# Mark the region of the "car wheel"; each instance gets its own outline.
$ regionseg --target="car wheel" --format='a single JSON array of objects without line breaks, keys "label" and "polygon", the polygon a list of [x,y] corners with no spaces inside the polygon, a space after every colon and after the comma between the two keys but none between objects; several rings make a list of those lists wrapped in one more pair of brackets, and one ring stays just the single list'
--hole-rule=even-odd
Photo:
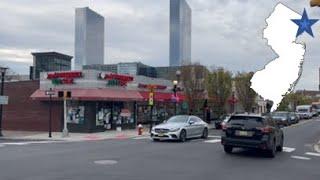
[{"label": "car wheel", "polygon": [[233,147],[231,146],[225,145],[224,147],[224,151],[229,154],[232,153]]},{"label": "car wheel", "polygon": [[279,146],[277,146],[277,150],[278,152],[282,152],[283,150],[284,138],[282,135],[281,140]]},{"label": "car wheel", "polygon": [[271,149],[268,150],[268,155],[270,158],[274,158],[276,153],[276,143],[274,139],[271,146]]},{"label": "car wheel", "polygon": [[186,130],[182,130],[180,133],[179,139],[181,142],[185,142],[187,138],[187,135]]},{"label": "car wheel", "polygon": [[206,139],[208,138],[208,129],[206,127],[203,131],[201,138]]}]

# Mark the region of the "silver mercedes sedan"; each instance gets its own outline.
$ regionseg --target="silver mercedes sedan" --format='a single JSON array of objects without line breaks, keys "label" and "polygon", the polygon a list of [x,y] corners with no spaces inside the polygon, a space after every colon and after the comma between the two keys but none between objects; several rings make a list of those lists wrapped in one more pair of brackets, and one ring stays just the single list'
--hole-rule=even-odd
[{"label": "silver mercedes sedan", "polygon": [[194,116],[182,115],[177,115],[179,116],[174,116],[167,120],[167,121],[152,128],[151,134],[151,138],[155,141],[166,140],[179,140],[184,143],[187,139],[192,138],[202,138],[206,139],[208,136],[208,124],[198,117]]}]

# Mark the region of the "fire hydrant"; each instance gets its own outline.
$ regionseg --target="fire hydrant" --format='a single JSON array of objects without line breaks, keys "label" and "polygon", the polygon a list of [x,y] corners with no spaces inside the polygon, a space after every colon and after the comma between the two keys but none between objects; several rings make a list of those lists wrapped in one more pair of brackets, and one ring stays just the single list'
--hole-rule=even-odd
[{"label": "fire hydrant", "polygon": [[143,127],[140,123],[138,126],[138,134],[139,136],[143,134]]}]

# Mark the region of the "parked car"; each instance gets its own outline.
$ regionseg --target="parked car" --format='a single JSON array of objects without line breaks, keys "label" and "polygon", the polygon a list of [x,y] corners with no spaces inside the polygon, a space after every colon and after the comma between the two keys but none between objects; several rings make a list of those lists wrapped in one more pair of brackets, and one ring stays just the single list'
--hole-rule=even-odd
[{"label": "parked car", "polygon": [[277,151],[282,151],[283,147],[284,140],[283,131],[275,121],[269,116],[264,117],[259,115],[252,115],[245,114],[241,115],[232,115],[227,123],[223,128],[223,132],[221,142],[224,147],[224,151],[227,153],[232,153],[233,148],[241,148],[260,149],[266,151],[270,157],[274,157]]},{"label": "parked car", "polygon": [[217,129],[221,129],[222,127],[222,123],[223,125],[224,121],[227,121],[230,117],[230,115],[225,115],[221,116],[218,120],[215,121],[215,128]]},{"label": "parked car", "polygon": [[282,126],[287,126],[291,125],[291,122],[290,113],[285,111],[276,111],[278,112],[273,112],[271,115],[271,116],[277,123],[278,124]]},{"label": "parked car", "polygon": [[304,119],[308,119],[312,118],[314,114],[313,109],[311,105],[299,105],[301,106],[297,106],[296,109],[296,113],[301,117]]},{"label": "parked car", "polygon": [[194,116],[184,115],[177,115],[179,116],[174,116],[168,119],[167,121],[152,128],[151,134],[151,138],[155,141],[166,140],[179,140],[184,143],[187,139],[192,138],[202,138],[206,139],[208,136],[208,124],[198,117]]},{"label": "parked car", "polygon": [[291,124],[294,124],[299,123],[300,119],[300,118],[296,113],[292,112],[290,112],[290,116],[289,114],[290,118]]}]

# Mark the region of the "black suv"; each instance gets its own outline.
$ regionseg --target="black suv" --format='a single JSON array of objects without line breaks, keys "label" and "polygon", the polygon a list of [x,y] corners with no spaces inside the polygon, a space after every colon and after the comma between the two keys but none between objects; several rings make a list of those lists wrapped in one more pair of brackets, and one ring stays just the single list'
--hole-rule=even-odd
[{"label": "black suv", "polygon": [[272,118],[268,116],[264,117],[259,115],[250,115],[246,114],[240,115],[232,115],[227,123],[223,125],[222,129],[223,131],[221,142],[224,147],[224,151],[231,154],[234,147],[247,148],[259,149],[267,151],[267,152],[270,157],[274,157],[277,151],[282,151],[283,147],[284,137],[282,129],[279,126]]}]

